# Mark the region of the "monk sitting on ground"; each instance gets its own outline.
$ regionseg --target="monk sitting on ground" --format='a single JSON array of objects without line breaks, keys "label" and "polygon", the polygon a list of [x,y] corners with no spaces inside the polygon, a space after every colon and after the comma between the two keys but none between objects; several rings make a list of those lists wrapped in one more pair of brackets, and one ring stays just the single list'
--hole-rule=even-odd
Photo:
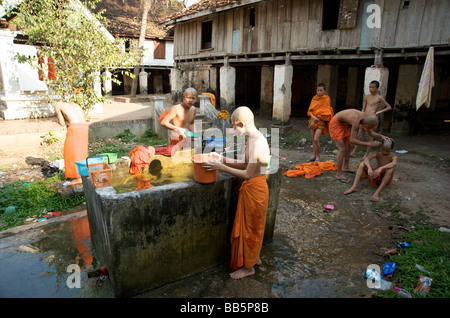
[{"label": "monk sitting on ground", "polygon": [[79,161],[86,160],[88,153],[88,137],[89,127],[85,119],[85,114],[80,106],[76,103],[58,102],[55,106],[55,111],[59,125],[64,126],[68,121],[68,126],[64,146],[64,153],[65,175],[66,178],[74,178],[74,180],[69,183],[69,186],[79,185],[82,183],[81,178],[78,172],[75,161]]},{"label": "monk sitting on ground", "polygon": [[[357,138],[358,128],[361,123],[366,128],[369,135],[376,138],[387,139],[386,137],[373,131],[372,128],[378,126],[378,118],[374,115],[368,115],[361,111],[354,109],[346,109],[335,114],[329,124],[329,131],[331,139],[334,140],[339,150],[337,160],[337,171],[336,178],[344,183],[348,183],[351,180],[344,176],[343,171],[354,172],[349,169],[350,143],[365,146],[375,147],[381,144],[377,141],[366,142],[362,141]],[[347,126],[351,125],[351,131]]]},{"label": "monk sitting on ground", "polygon": [[163,113],[160,119],[160,124],[164,127],[173,131],[171,135],[170,141],[170,145],[175,145],[179,143],[183,140],[187,140],[185,135],[189,130],[193,131],[194,126],[194,122],[196,114],[196,109],[194,105],[197,99],[197,91],[193,88],[187,88],[183,95],[183,103],[172,106],[170,110]]},{"label": "monk sitting on ground", "polygon": [[[364,171],[366,171],[371,185],[375,187],[379,184],[379,187],[370,199],[373,202],[379,201],[381,192],[385,187],[386,185],[390,184],[393,178],[394,170],[397,164],[397,156],[391,153],[391,149],[393,148],[393,140],[387,139],[383,141],[381,152],[374,153],[364,158],[359,167],[356,173],[355,179],[352,187],[345,191],[344,194],[348,194],[357,191],[358,183]],[[370,160],[376,159],[378,168],[375,170],[371,165]]]},{"label": "monk sitting on ground", "polygon": [[235,279],[240,279],[255,273],[254,265],[261,265],[260,253],[263,241],[269,193],[265,175],[269,161],[270,151],[266,138],[255,126],[253,112],[247,107],[243,106],[236,109],[231,116],[231,120],[235,133],[239,136],[244,135],[248,136],[245,152],[244,160],[237,160],[217,155],[216,159],[211,160],[203,165],[208,171],[215,170],[221,170],[244,179],[240,189],[236,214],[231,236],[231,260],[230,267],[233,272],[229,275]]}]

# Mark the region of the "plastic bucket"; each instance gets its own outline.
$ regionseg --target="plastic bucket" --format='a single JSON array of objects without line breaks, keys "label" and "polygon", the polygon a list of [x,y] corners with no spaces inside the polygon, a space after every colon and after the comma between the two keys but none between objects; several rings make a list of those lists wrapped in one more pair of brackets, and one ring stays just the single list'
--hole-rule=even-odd
[{"label": "plastic bucket", "polygon": [[194,180],[200,183],[212,183],[216,181],[217,179],[218,174],[218,170],[208,171],[203,167],[202,168],[202,163],[207,162],[207,161],[212,158],[207,154],[197,154],[192,157],[193,166],[194,170]]},{"label": "plastic bucket", "polygon": [[115,163],[117,160],[117,154],[115,153],[102,153],[97,155],[104,158],[103,162],[110,163],[108,164]]},{"label": "plastic bucket", "polygon": [[90,157],[85,160],[79,161],[75,161],[75,162],[77,166],[78,174],[79,172],[80,176],[88,177],[89,176],[89,172],[87,167],[86,164],[88,161],[88,164],[96,164],[101,163],[105,160],[104,159],[103,157]]}]

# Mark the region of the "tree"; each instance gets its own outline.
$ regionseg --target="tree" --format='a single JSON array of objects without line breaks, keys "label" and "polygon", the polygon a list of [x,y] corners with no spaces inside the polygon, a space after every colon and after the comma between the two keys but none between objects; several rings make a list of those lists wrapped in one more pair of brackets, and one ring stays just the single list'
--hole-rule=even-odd
[{"label": "tree", "polygon": [[[129,69],[139,61],[139,52],[134,51],[127,54],[123,49],[123,43],[109,36],[104,26],[107,22],[103,17],[102,12],[94,13],[93,9],[100,0],[87,0],[82,3],[77,0],[31,0],[22,2],[14,22],[28,37],[27,44],[39,46],[39,54],[35,57],[17,55],[18,62],[28,63],[42,74],[49,89],[46,95],[48,99],[52,101],[52,95],[57,95],[64,101],[70,101],[79,104],[86,113],[96,104],[104,102],[108,96],[99,96],[95,89],[95,84],[104,80],[104,75],[100,73],[102,70]],[[111,80],[120,84],[117,78],[117,74],[113,74]],[[50,74],[47,71],[50,65]]]}]

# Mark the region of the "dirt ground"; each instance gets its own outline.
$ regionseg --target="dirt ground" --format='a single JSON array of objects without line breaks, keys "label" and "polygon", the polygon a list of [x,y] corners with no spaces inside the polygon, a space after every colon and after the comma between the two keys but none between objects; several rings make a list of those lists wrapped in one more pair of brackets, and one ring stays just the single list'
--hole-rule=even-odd
[{"label": "dirt ground", "polygon": [[[450,227],[448,186],[449,182],[450,140],[447,133],[413,136],[398,136],[385,133],[396,141],[394,150],[407,150],[398,154],[399,160],[392,183],[382,192],[380,202],[373,202],[369,200],[375,190],[365,178],[361,180],[358,191],[346,196],[343,192],[351,186],[336,180],[334,171],[326,171],[321,175],[311,179],[282,177],[273,243],[264,247],[262,253],[263,265],[256,276],[250,279],[250,284],[256,284],[262,288],[249,288],[239,282],[230,282],[222,279],[220,275],[208,277],[208,281],[215,281],[197,293],[192,295],[192,283],[181,285],[174,283],[153,291],[142,297],[155,297],[169,295],[176,297],[192,296],[197,297],[373,297],[373,291],[367,289],[361,275],[369,264],[380,263],[385,250],[391,248],[394,241],[400,239],[402,232],[411,231],[414,224],[427,223],[439,227]],[[42,179],[48,170],[48,162],[35,159],[48,157],[62,152],[62,142],[54,145],[12,153],[0,153],[0,185],[19,180],[32,181]],[[286,145],[287,138],[280,139],[279,162],[282,173],[304,162],[311,156],[312,148],[305,118],[295,118],[291,121],[292,131],[298,138],[294,144]],[[329,138],[322,138],[321,142],[322,152],[321,161],[336,160],[336,148]],[[355,168],[365,150],[362,146],[359,158],[351,158],[350,167]],[[257,119],[257,126],[270,128],[270,120]],[[324,210],[326,204],[334,204],[334,210]],[[354,174],[346,173],[353,183]]]}]

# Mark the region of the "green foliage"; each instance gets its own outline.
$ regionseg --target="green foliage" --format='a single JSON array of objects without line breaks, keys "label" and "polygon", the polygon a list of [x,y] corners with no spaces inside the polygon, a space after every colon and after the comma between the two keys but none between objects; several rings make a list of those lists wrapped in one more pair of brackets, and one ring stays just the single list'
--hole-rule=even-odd
[{"label": "green foliage", "polygon": [[51,144],[58,142],[60,139],[57,135],[56,137],[54,130],[50,129],[50,131],[46,134],[39,137],[43,138],[43,142],[50,145]]},{"label": "green foliage", "polygon": [[[426,276],[433,279],[431,285],[427,298],[450,298],[450,278],[448,274],[448,269],[450,266],[450,233],[446,232],[441,232],[431,226],[417,225],[415,231],[407,233],[403,236],[403,240],[410,243],[412,247],[406,248],[399,248],[399,254],[389,256],[388,261],[397,263],[397,268],[394,274],[394,285],[404,289],[411,293],[414,298],[420,298],[419,294],[413,293],[418,283],[419,276]],[[396,297],[396,295],[392,290],[387,292],[380,292],[379,296],[386,297]],[[415,267],[416,264],[423,266],[430,273],[425,273],[418,271]]]},{"label": "green foliage", "polygon": [[[113,70],[120,68],[131,69],[139,60],[142,52],[134,50],[127,54],[122,50],[123,44],[117,39],[107,38],[104,27],[108,23],[102,15],[103,11],[95,14],[93,9],[100,0],[90,0],[79,2],[45,0],[37,1],[23,1],[20,6],[20,11],[14,22],[19,28],[23,28],[29,38],[28,45],[40,45],[39,55],[43,63],[38,63],[39,58],[19,55],[15,58],[22,63],[27,63],[44,74],[44,78],[49,90],[46,95],[49,100],[55,95],[60,96],[63,101],[77,102],[87,113],[94,105],[105,101],[108,96],[99,96],[94,87],[95,83],[101,83],[106,76],[100,73],[105,69]],[[48,59],[54,59],[56,79],[50,79],[48,75]],[[112,75],[111,80],[118,83],[116,75]]]},{"label": "green foliage", "polygon": [[[85,201],[83,195],[76,195],[73,197],[62,197],[58,195],[54,183],[60,181],[58,177],[54,177],[44,181],[35,181],[30,183],[20,182],[5,184],[3,189],[0,189],[0,230],[4,230],[16,226],[21,225],[23,221],[30,217],[40,217],[49,211],[63,211],[74,207]],[[15,212],[10,214],[5,212],[9,206],[15,206]]]}]

